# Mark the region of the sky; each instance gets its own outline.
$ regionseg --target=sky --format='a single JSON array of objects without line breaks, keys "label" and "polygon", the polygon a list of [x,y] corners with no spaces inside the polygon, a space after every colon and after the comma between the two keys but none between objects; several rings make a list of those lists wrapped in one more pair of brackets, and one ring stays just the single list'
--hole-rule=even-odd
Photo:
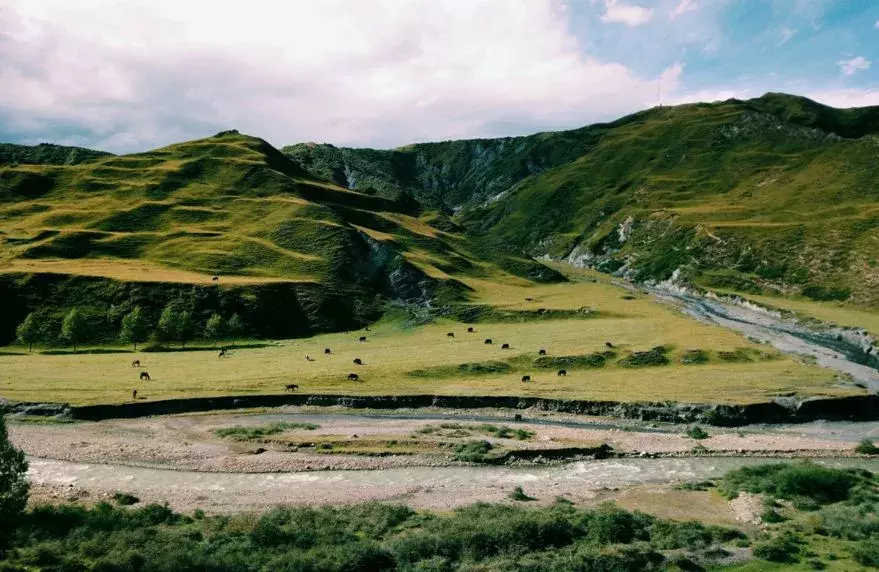
[{"label": "sky", "polygon": [[261,137],[278,146],[310,140],[348,146],[390,148],[414,142],[515,135],[570,128],[612,119],[653,105],[757,97],[768,91],[793,92],[836,107],[879,105],[879,0],[333,0],[0,0],[0,141],[30,144],[45,142],[85,146],[120,153],[141,151],[230,129]]}]

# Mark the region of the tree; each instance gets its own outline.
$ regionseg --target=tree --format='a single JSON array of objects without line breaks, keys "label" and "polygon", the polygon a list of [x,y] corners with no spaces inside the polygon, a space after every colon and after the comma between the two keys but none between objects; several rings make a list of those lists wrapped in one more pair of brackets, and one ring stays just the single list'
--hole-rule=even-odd
[{"label": "tree", "polygon": [[233,341],[233,348],[234,346],[234,341],[241,336],[244,332],[245,325],[243,321],[237,313],[236,313],[231,316],[228,322],[227,327],[227,332],[229,336]]},{"label": "tree", "polygon": [[179,330],[179,315],[174,306],[169,304],[164,309],[159,319],[156,333],[158,340],[167,343],[177,338],[177,333]]},{"label": "tree", "polygon": [[213,340],[215,345],[218,340],[223,336],[225,328],[224,322],[220,314],[214,313],[208,320],[205,326],[204,332],[204,336],[209,339]]},{"label": "tree", "polygon": [[32,346],[34,342],[39,341],[40,328],[36,316],[32,311],[26,317],[18,326],[16,330],[16,335],[19,342],[28,345],[29,352],[32,351]]},{"label": "tree", "polygon": [[2,550],[4,540],[10,537],[8,533],[15,520],[24,510],[28,497],[29,488],[26,476],[28,465],[24,453],[12,446],[9,441],[4,418],[0,414],[0,516],[0,550]]},{"label": "tree", "polygon": [[186,343],[193,337],[195,330],[192,318],[191,312],[187,311],[183,311],[179,313],[176,336],[181,343],[183,348],[185,349]]},{"label": "tree", "polygon": [[136,351],[138,343],[146,341],[148,334],[148,324],[140,306],[136,306],[133,310],[122,318],[120,336],[121,341],[129,343],[133,343],[134,349]]},{"label": "tree", "polygon": [[73,308],[65,317],[62,323],[61,333],[61,337],[73,346],[74,353],[76,351],[76,345],[86,339],[88,326],[85,319],[77,308]]}]

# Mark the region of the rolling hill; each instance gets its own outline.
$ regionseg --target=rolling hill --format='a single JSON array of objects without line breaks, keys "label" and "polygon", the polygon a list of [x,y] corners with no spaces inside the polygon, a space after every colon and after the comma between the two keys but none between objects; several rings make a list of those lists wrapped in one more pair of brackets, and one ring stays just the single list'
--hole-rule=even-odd
[{"label": "rolling hill", "polygon": [[796,96],[771,93],[757,99],[653,108],[611,122],[570,131],[509,138],[421,144],[389,151],[351,149],[305,143],[281,149],[302,168],[343,185],[384,197],[406,192],[426,203],[452,214],[481,245],[509,245],[527,254],[593,267],[637,280],[677,280],[694,286],[756,294],[799,295],[815,300],[838,300],[869,309],[879,304],[879,108],[839,110]]},{"label": "rolling hill", "polygon": [[[232,132],[139,154],[121,156],[95,155],[82,162],[10,162],[0,167],[0,296],[3,314],[0,342],[11,340],[15,326],[27,311],[37,309],[56,324],[71,305],[87,309],[96,321],[109,312],[117,320],[134,305],[143,305],[154,318],[166,303],[181,299],[202,322],[214,311],[243,315],[256,336],[285,337],[319,331],[355,328],[379,316],[385,299],[423,306],[432,301],[459,297],[467,289],[451,275],[495,276],[506,272],[470,252],[460,228],[439,212],[426,210],[404,192],[391,199],[351,191],[311,175],[262,140]],[[556,274],[531,260],[494,256],[495,262],[514,271]]]}]

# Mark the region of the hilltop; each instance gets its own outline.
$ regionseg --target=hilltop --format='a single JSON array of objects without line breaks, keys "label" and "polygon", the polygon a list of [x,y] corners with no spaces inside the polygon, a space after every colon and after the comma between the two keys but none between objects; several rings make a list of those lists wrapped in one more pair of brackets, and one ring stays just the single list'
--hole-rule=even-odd
[{"label": "hilltop", "polygon": [[840,300],[871,309],[879,305],[879,167],[874,159],[879,145],[879,108],[837,110],[801,97],[771,93],[755,99],[652,108],[608,123],[567,131],[518,137],[420,144],[386,152],[302,144],[281,149],[302,168],[346,186],[384,196],[406,191],[429,205],[459,214],[457,221],[483,244],[512,246],[534,257],[545,257],[596,268],[638,280],[677,280],[694,286],[756,294],[800,294],[814,300]]},{"label": "hilltop", "polygon": [[[233,131],[144,153],[123,156],[99,155],[81,163],[11,163],[0,167],[0,241],[0,287],[4,308],[0,341],[10,341],[15,326],[29,308],[45,312],[47,320],[58,322],[66,309],[75,304],[89,308],[96,317],[110,307],[117,318],[137,303],[156,315],[166,302],[186,298],[201,321],[217,310],[244,315],[256,335],[282,337],[358,326],[381,315],[383,299],[422,306],[433,300],[458,297],[467,289],[450,275],[463,272],[478,275],[505,274],[500,268],[470,252],[460,228],[440,213],[426,210],[405,193],[389,199],[346,189],[307,173],[266,142]],[[526,273],[534,269],[548,276],[556,274],[531,261],[495,257],[499,264]],[[55,147],[57,157],[72,154]]]}]

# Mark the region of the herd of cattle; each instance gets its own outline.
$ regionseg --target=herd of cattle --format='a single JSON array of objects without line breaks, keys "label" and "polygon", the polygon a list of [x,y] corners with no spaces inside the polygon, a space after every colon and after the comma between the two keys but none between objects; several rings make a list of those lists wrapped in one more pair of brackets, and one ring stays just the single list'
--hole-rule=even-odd
[{"label": "herd of cattle", "polygon": [[[218,354],[218,358],[224,358],[231,357],[231,352],[223,347]],[[352,372],[347,375],[347,381],[358,381],[362,378],[356,373]],[[150,374],[146,371],[141,371],[138,378],[142,381],[150,381]],[[285,392],[293,392],[300,387],[296,384],[285,384]],[[531,375],[524,375],[520,378],[523,383],[527,383],[532,381]],[[364,365],[363,360],[358,357],[353,359],[353,363],[359,366]],[[135,360],[131,362],[131,366],[137,368],[141,368],[141,364],[140,360]],[[567,376],[566,369],[559,369],[556,376]],[[483,343],[486,345],[494,345],[492,338],[485,338]],[[331,348],[324,348],[323,355],[332,355]],[[547,356],[546,350],[542,348],[537,351],[540,356]],[[455,338],[455,332],[447,332],[446,337],[450,339]],[[138,389],[132,389],[132,398],[137,399]],[[367,342],[367,336],[359,336],[358,342]],[[503,343],[500,349],[510,349],[510,343]],[[474,327],[467,327],[467,333],[475,333]],[[310,355],[306,354],[305,361],[315,361]],[[616,347],[610,342],[606,342],[606,347],[611,348]],[[367,326],[366,331],[371,331]]]}]

